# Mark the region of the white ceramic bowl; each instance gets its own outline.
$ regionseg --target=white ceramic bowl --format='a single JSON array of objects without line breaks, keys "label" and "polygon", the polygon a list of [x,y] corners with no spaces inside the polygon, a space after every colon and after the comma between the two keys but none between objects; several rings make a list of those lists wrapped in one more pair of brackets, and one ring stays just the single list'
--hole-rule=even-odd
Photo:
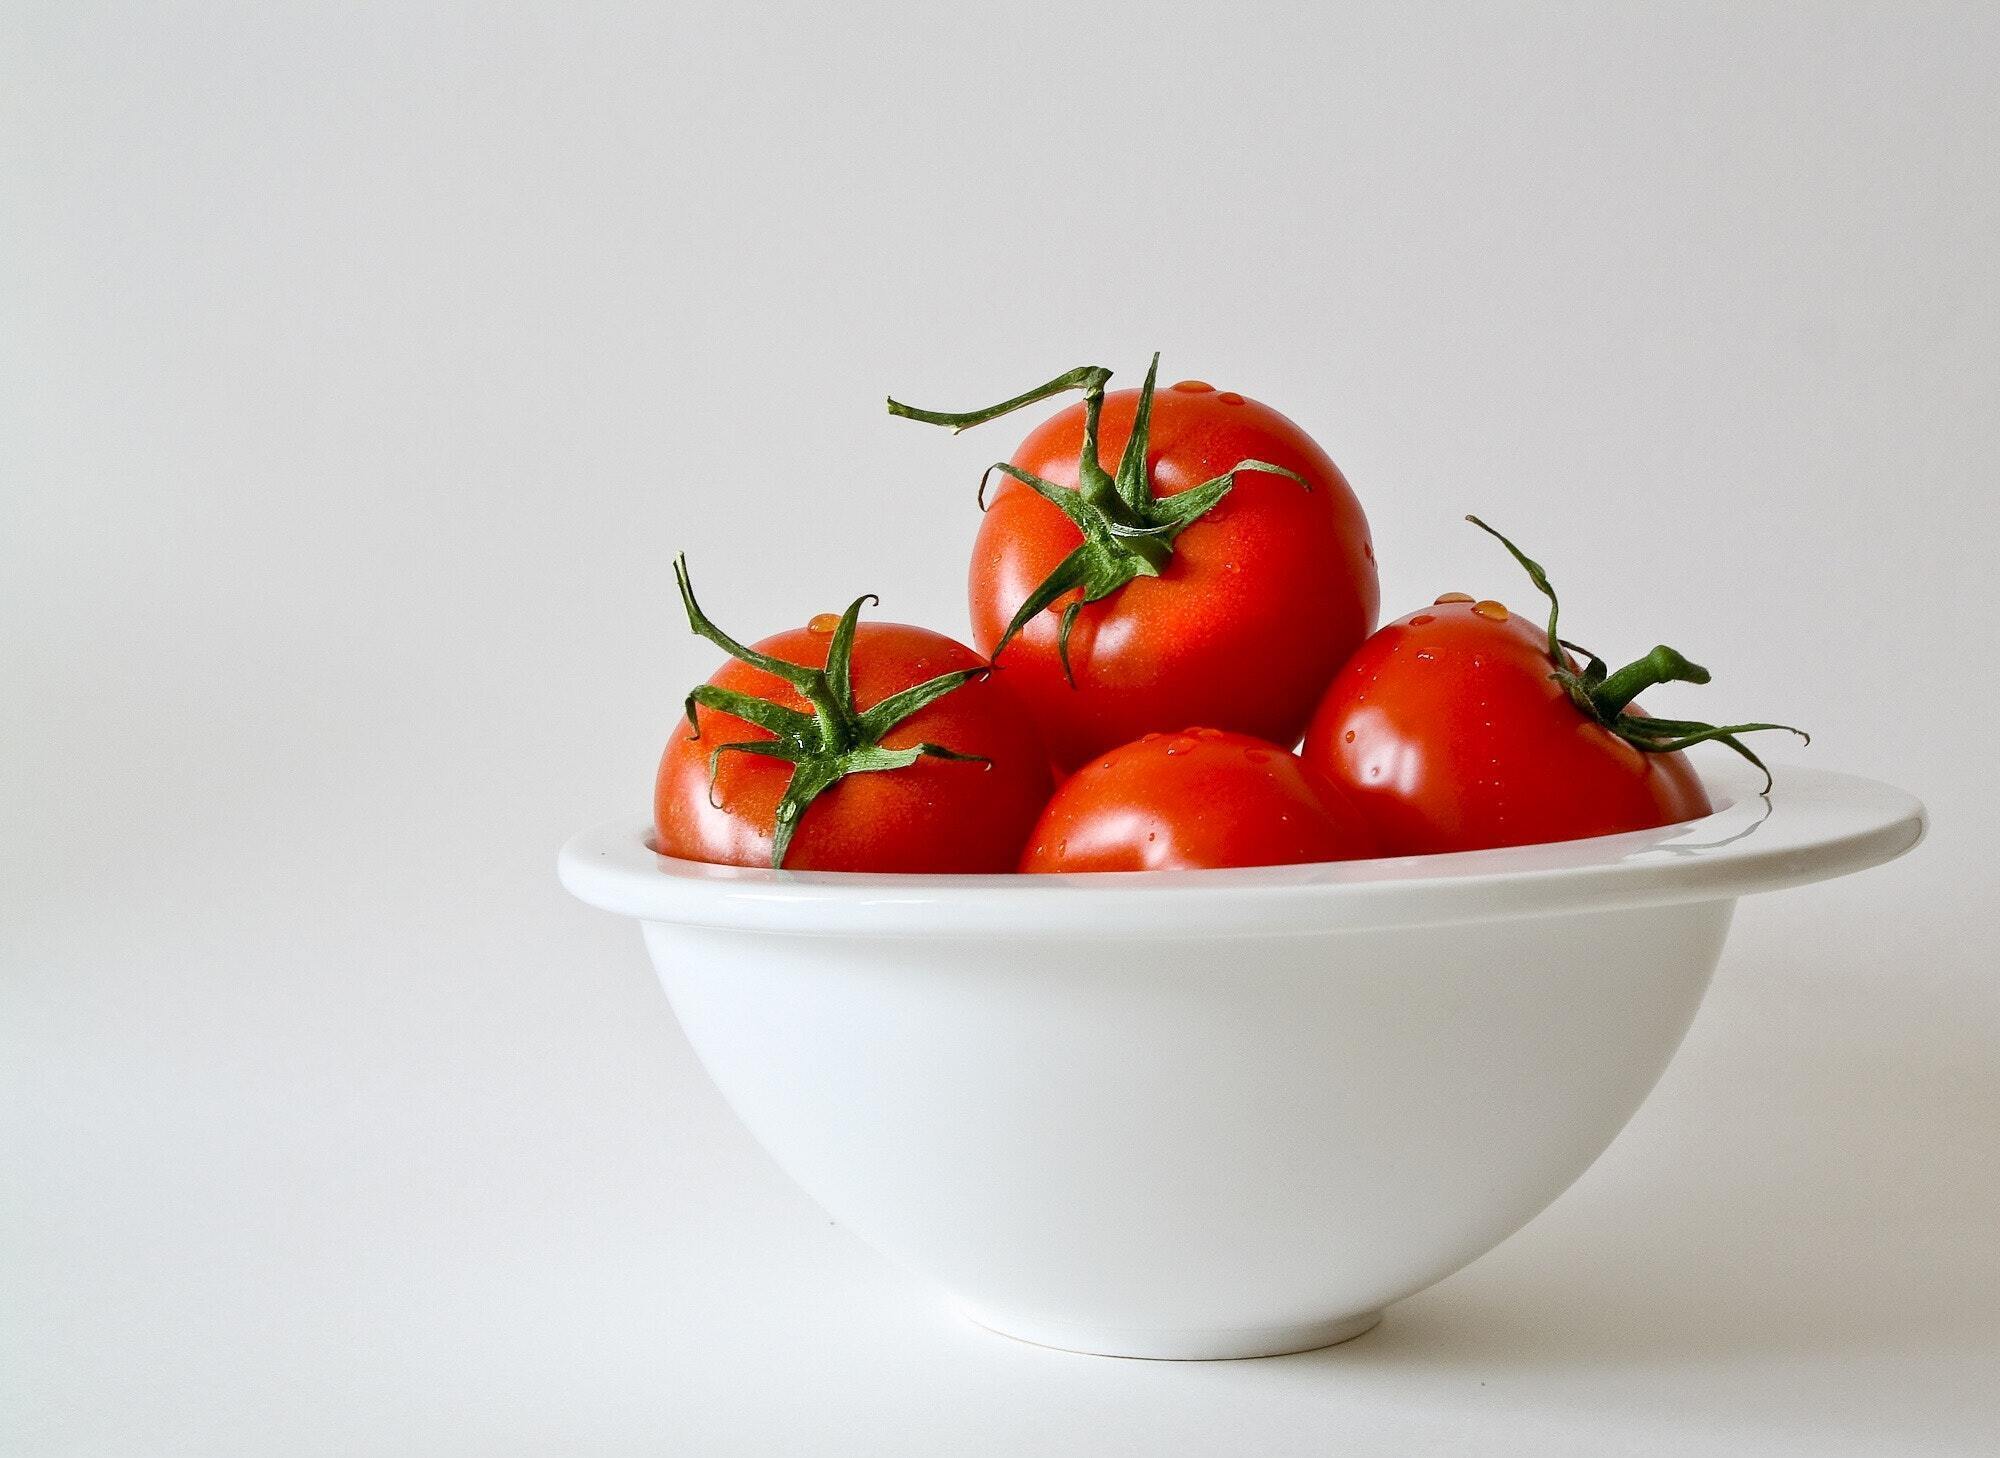
[{"label": "white ceramic bowl", "polygon": [[579,835],[560,854],[562,882],[590,905],[638,918],[660,978],[693,1046],[737,1114],[780,1164],[835,1217],[882,1250],[949,1289],[978,1323],[1036,1343],[1092,1353],[1179,1358],[1237,1357],[1305,1349],[1357,1336],[1390,1304],[1451,1274],[1516,1230],[1576,1180],[1624,1126],[1666,1067],[1704,994],[1739,896],[1846,874],[1896,857],[1921,839],[1923,807],[1897,789],[1833,772],[1787,768],[1768,803],[1754,775],[1725,769],[1709,780],[1721,812],[1677,827],[1570,843],[1442,856],[1235,871],[967,877],[785,873],[684,863],[651,853],[644,821],[623,819]]}]

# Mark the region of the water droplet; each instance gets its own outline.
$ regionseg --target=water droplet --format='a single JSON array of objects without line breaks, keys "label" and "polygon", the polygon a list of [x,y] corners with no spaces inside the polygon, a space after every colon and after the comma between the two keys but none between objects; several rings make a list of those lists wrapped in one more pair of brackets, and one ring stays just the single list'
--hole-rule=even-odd
[{"label": "water droplet", "polygon": [[1419,614],[1412,617],[1409,621],[1409,626],[1423,626],[1435,621],[1435,615],[1429,614]]},{"label": "water droplet", "polygon": [[1418,661],[1425,662],[1431,662],[1435,660],[1435,655],[1427,650],[1420,650],[1416,652],[1415,657]]},{"label": "water droplet", "polygon": [[1381,777],[1382,772],[1381,765],[1371,765],[1368,771],[1368,777],[1372,779]]},{"label": "water droplet", "polygon": [[1225,570],[1231,573],[1239,573],[1241,569],[1238,563],[1234,561],[1225,562]]},{"label": "water droplet", "polygon": [[1147,842],[1153,842],[1156,840],[1156,832],[1151,832],[1149,831],[1147,835]]},{"label": "water droplet", "polygon": [[814,616],[807,625],[810,632],[821,635],[830,635],[838,626],[841,620],[840,615],[832,613],[821,613]]},{"label": "water droplet", "polygon": [[1343,739],[1345,743],[1351,743],[1355,742],[1357,735],[1355,730],[1350,729],[1344,732]]},{"label": "water droplet", "polygon": [[1475,600],[1471,595],[1459,592],[1447,592],[1434,599],[1434,605],[1439,605],[1459,603],[1471,603]]},{"label": "water droplet", "polygon": [[1065,838],[1064,840],[1059,841],[1056,852],[1058,856],[1065,854],[1067,849],[1067,842]]},{"label": "water droplet", "polygon": [[1245,403],[1245,397],[1235,391],[1224,391],[1218,394],[1218,400],[1228,405],[1240,405]]},{"label": "water droplet", "polygon": [[1169,742],[1165,752],[1169,755],[1177,755],[1193,752],[1198,746],[1195,740],[1181,735]]},{"label": "water droplet", "polygon": [[1472,611],[1476,614],[1495,622],[1506,622],[1509,617],[1508,609],[1496,600],[1483,600],[1474,604]]},{"label": "water droplet", "polygon": [[1101,762],[1099,768],[1107,770],[1113,768],[1113,762],[1108,759]]},{"label": "water droplet", "polygon": [[1220,730],[1210,727],[1190,727],[1186,732],[1198,739],[1215,739],[1223,737]]},{"label": "water droplet", "polygon": [[1189,393],[1205,393],[1214,391],[1214,387],[1206,381],[1195,379],[1189,379],[1177,382],[1170,387],[1175,391]]},{"label": "water droplet", "polygon": [[1148,743],[1157,741],[1163,737],[1161,733],[1157,731],[1153,731],[1145,734],[1142,738],[1142,742]]}]

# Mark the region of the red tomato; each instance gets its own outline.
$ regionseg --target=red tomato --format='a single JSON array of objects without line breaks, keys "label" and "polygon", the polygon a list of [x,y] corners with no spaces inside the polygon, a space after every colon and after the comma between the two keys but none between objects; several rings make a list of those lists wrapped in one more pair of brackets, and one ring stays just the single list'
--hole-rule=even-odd
[{"label": "red tomato", "polygon": [[[690,697],[691,722],[672,733],[661,760],[655,790],[656,849],[668,856],[733,865],[872,872],[999,872],[1011,870],[1051,787],[1045,752],[1024,709],[967,646],[924,628],[894,623],[853,623],[858,601],[844,619],[824,614],[807,627],[777,634],[748,649],[697,627],[728,650],[774,661],[795,679],[826,668],[852,643],[846,694],[835,671],[819,674],[810,694],[756,662],[730,661]],[[887,705],[895,722],[836,754],[777,758],[825,729],[811,696],[846,706],[851,723],[867,728],[868,711]],[[846,768],[799,807],[788,839],[777,834],[786,796]],[[943,690],[908,714],[895,714],[893,697],[926,684]],[[689,594],[691,621],[700,614]]]},{"label": "red tomato", "polygon": [[[1329,679],[1374,625],[1380,598],[1372,546],[1361,506],[1334,462],[1302,429],[1270,406],[1190,380],[1153,394],[1150,371],[1145,388],[1102,395],[1095,462],[1119,461],[1119,493],[1102,489],[1113,473],[1093,466],[1099,489],[1078,490],[1096,393],[1036,427],[1002,468],[974,547],[968,584],[974,639],[1032,711],[1055,760],[1066,767],[1147,732],[1202,722],[1294,745]],[[961,427],[994,414],[941,415],[892,404],[897,413]],[[1083,370],[1064,377],[1068,388],[1102,389],[1106,372]],[[1063,589],[1009,636],[1010,623],[1051,587]],[[1124,458],[1143,405],[1151,416],[1138,450]],[[1053,393],[1058,380],[1004,409]],[[1053,495],[1010,471],[1063,489]],[[1198,512],[1189,505],[1219,494],[1222,499]],[[1099,561],[1083,560],[1087,535]]]},{"label": "red tomato", "polygon": [[1375,854],[1375,837],[1346,798],[1296,757],[1271,742],[1202,727],[1174,735],[1153,734],[1095,757],[1060,786],[1036,825],[1019,868],[1025,872],[1083,872],[1238,867],[1352,859]]},{"label": "red tomato", "polygon": [[[1546,625],[1512,614],[1502,604],[1449,593],[1431,607],[1388,624],[1366,642],[1331,684],[1307,735],[1302,755],[1348,794],[1393,856],[1561,841],[1660,826],[1707,815],[1713,807],[1692,765],[1677,746],[1715,737],[1761,765],[1733,736],[1767,724],[1716,726],[1647,718],[1630,695],[1670,678],[1705,683],[1709,674],[1664,646],[1612,675],[1594,658],[1585,670],[1555,643],[1554,612]],[[1507,544],[1551,599],[1542,571]]]},{"label": "red tomato", "polygon": [[1545,638],[1538,624],[1512,615],[1493,618],[1475,609],[1504,607],[1447,601],[1383,627],[1362,647],[1331,686],[1307,736],[1303,756],[1343,787],[1377,831],[1389,854],[1415,854],[1557,841],[1667,824],[1709,814],[1711,803],[1685,754],[1647,755],[1578,710],[1551,676]]}]

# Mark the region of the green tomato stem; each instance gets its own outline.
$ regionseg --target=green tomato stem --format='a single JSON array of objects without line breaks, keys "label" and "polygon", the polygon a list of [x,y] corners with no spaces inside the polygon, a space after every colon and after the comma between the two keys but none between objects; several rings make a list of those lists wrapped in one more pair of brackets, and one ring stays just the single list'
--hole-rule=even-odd
[{"label": "green tomato stem", "polygon": [[1582,649],[1586,665],[1579,671],[1565,651],[1576,646],[1559,637],[1557,595],[1542,566],[1525,555],[1511,540],[1474,515],[1465,519],[1500,542],[1550,603],[1546,631],[1552,679],[1562,687],[1578,710],[1644,753],[1671,753],[1708,740],[1722,743],[1764,772],[1766,793],[1771,787],[1771,773],[1762,760],[1736,737],[1742,733],[1776,730],[1793,733],[1810,744],[1810,736],[1793,726],[1761,722],[1718,726],[1696,721],[1663,720],[1631,713],[1628,708],[1639,694],[1666,682],[1709,683],[1710,672],[1667,645],[1658,645],[1644,657],[1611,672],[1602,660]]},{"label": "green tomato stem", "polygon": [[890,414],[960,431],[1072,389],[1084,390],[1084,428],[1075,489],[1060,486],[1009,462],[995,463],[981,478],[979,501],[984,508],[986,482],[996,471],[1028,487],[1064,513],[1082,540],[1023,601],[992,652],[995,661],[1032,618],[1061,604],[1056,650],[1066,681],[1075,686],[1068,644],[1081,605],[1109,598],[1138,577],[1158,577],[1167,569],[1178,533],[1213,509],[1233,487],[1239,471],[1257,470],[1285,476],[1310,491],[1310,484],[1290,469],[1245,459],[1223,474],[1164,500],[1154,495],[1148,462],[1149,430],[1160,355],[1154,353],[1138,397],[1132,427],[1114,475],[1103,467],[1099,449],[1099,426],[1110,370],[1082,365],[1001,404],[969,412],[928,411],[889,399]]},{"label": "green tomato stem", "polygon": [[1707,669],[1691,662],[1671,647],[1659,644],[1644,657],[1611,673],[1589,691],[1599,718],[1607,722],[1614,720],[1640,694],[1657,685],[1668,682],[1709,683],[1712,677]]},{"label": "green tomato stem", "polygon": [[1081,366],[1066,372],[1044,384],[999,404],[967,412],[940,412],[911,407],[892,398],[887,399],[888,412],[894,416],[951,428],[956,433],[1001,417],[1019,409],[1073,389],[1081,389],[1100,399],[1112,372],[1099,366]]},{"label": "green tomato stem", "polygon": [[849,774],[899,770],[925,758],[986,763],[984,759],[926,742],[896,751],[883,748],[879,740],[916,712],[989,670],[984,666],[947,672],[886,698],[864,713],[855,707],[851,685],[851,658],[861,607],[879,601],[872,594],[854,598],[831,634],[825,666],[817,668],[774,657],[746,646],[716,626],[697,603],[683,553],[675,559],[674,573],[691,630],[739,661],[769,672],[794,688],[814,709],[810,717],[789,706],[704,683],[689,691],[685,707],[693,738],[700,738],[699,707],[726,713],[771,732],[771,740],[722,743],[709,753],[709,798],[714,804],[714,784],[723,754],[738,753],[780,760],[794,766],[774,813],[772,866],[781,869],[802,818],[816,798]]}]

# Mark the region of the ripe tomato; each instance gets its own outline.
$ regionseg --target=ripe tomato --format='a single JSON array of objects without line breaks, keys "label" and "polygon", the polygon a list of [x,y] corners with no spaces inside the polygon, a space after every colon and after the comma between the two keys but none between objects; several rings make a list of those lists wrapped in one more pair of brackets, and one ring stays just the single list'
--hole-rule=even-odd
[{"label": "ripe tomato", "polygon": [[1086,366],[994,409],[951,416],[890,403],[898,415],[963,428],[1072,387],[1087,395],[1034,429],[999,471],[974,548],[968,585],[974,637],[1032,711],[1055,760],[1066,767],[1148,732],[1200,722],[1294,745],[1329,679],[1373,627],[1380,599],[1372,544],[1361,506],[1334,462],[1300,427],[1271,407],[1194,380],[1155,393],[1152,369],[1142,389],[1103,393],[1109,372]]},{"label": "ripe tomato", "polygon": [[1199,727],[1177,735],[1153,734],[1095,757],[1061,785],[1037,822],[1019,866],[1023,872],[1070,872],[1238,867],[1352,859],[1376,854],[1375,836],[1344,796],[1293,755],[1275,744],[1245,735]]},{"label": "ripe tomato", "polygon": [[943,635],[903,623],[856,622],[863,598],[838,619],[830,614],[746,648],[712,626],[695,603],[682,563],[675,565],[692,626],[733,657],[688,699],[688,722],[671,734],[660,763],[654,798],[657,851],[679,858],[737,865],[870,872],[998,872],[1011,870],[1051,786],[1046,756],[1027,713],[969,648]]},{"label": "ripe tomato", "polygon": [[1581,669],[1556,636],[1556,598],[1541,569],[1501,538],[1551,601],[1546,628],[1510,612],[1502,604],[1453,593],[1386,626],[1367,641],[1331,685],[1306,737],[1303,757],[1345,791],[1380,836],[1386,855],[1418,854],[1560,841],[1671,824],[1711,813],[1711,800],[1681,748],[1713,738],[1762,765],[1734,736],[1773,724],[1718,726],[1648,718],[1632,701],[1635,693],[1664,681],[1707,682],[1708,672],[1663,646],[1614,674],[1592,656]]}]

